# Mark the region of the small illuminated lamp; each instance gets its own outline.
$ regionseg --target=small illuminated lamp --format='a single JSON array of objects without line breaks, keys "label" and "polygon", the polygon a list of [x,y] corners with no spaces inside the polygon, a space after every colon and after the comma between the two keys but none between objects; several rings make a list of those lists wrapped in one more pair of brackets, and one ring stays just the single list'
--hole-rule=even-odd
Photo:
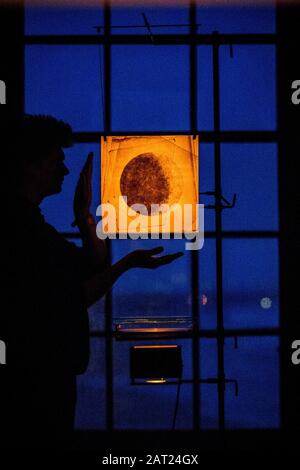
[{"label": "small illuminated lamp", "polygon": [[130,375],[132,384],[163,384],[170,381],[180,380],[182,373],[182,360],[181,347],[177,345],[152,345],[146,346],[132,346],[130,349]]},{"label": "small illuminated lamp", "polygon": [[260,300],[260,304],[261,308],[266,309],[270,309],[272,305],[272,300],[268,297],[264,297]]},{"label": "small illuminated lamp", "polygon": [[150,379],[146,380],[146,383],[151,384],[162,384],[167,382],[167,380],[162,378],[160,379]]}]

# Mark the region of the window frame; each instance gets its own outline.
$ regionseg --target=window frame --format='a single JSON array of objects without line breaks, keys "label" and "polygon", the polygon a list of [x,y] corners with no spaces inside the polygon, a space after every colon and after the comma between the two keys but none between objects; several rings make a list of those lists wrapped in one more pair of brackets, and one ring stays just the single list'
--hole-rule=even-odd
[{"label": "window frame", "polygon": [[[224,231],[222,227],[222,202],[221,143],[279,143],[278,131],[222,131],[220,127],[220,65],[219,50],[221,45],[247,44],[252,45],[277,45],[277,34],[220,34],[216,32],[209,34],[200,34],[197,30],[196,6],[192,4],[189,11],[190,25],[190,33],[181,35],[163,34],[155,34],[155,43],[162,45],[190,45],[190,128],[181,132],[171,130],[160,133],[165,135],[184,134],[200,135],[201,143],[212,143],[214,147],[215,177],[215,230],[204,233],[206,237],[214,238],[216,242],[217,325],[216,330],[199,330],[199,312],[201,308],[198,297],[199,275],[199,251],[193,251],[191,260],[192,280],[192,313],[195,327],[191,338],[193,355],[193,430],[200,430],[200,383],[199,338],[212,338],[217,340],[218,370],[216,381],[218,392],[218,429],[223,432],[226,428],[225,415],[225,386],[228,380],[225,374],[224,343],[226,337],[261,336],[274,336],[281,339],[281,328],[248,328],[229,330],[224,328],[223,295],[223,266],[222,239],[249,238],[279,239],[280,230],[266,231]],[[147,35],[127,35],[111,34],[111,8],[107,4],[104,8],[104,34],[84,35],[61,35],[25,36],[24,45],[103,45],[104,53],[104,79],[103,83],[104,99],[104,132],[75,132],[75,143],[99,143],[100,135],[156,135],[161,132],[136,132],[132,130],[119,132],[111,132],[111,45],[151,45],[151,37]],[[199,131],[197,119],[197,45],[207,45],[213,48],[213,87],[214,129],[210,131]],[[112,291],[105,297],[105,329],[101,332],[91,332],[91,338],[105,338],[106,362],[106,430],[110,431],[114,429],[113,370],[113,345],[114,337],[112,311]],[[62,232],[63,236],[70,239],[80,238],[78,233]]]}]

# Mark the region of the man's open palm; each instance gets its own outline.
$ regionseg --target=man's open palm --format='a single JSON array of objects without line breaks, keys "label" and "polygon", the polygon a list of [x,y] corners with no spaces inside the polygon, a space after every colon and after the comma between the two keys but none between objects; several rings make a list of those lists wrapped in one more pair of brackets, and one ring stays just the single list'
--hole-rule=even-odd
[{"label": "man's open palm", "polygon": [[152,249],[146,250],[136,250],[128,254],[130,266],[132,267],[136,267],[154,269],[166,264],[170,263],[184,254],[183,252],[179,252],[172,254],[161,256],[159,257],[155,256],[163,251],[165,249],[162,247],[157,247]]}]

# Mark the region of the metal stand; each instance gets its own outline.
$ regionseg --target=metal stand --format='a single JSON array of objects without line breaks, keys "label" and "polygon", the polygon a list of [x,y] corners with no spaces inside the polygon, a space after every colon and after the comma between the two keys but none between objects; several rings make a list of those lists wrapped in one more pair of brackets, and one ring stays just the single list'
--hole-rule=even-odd
[{"label": "metal stand", "polygon": [[[227,384],[234,384],[236,397],[238,393],[238,385],[236,380],[225,378],[224,355],[224,342],[225,338],[224,325],[223,296],[222,232],[222,210],[235,207],[236,193],[231,203],[222,195],[221,174],[221,148],[220,138],[216,138],[214,142],[215,172],[215,190],[199,194],[215,197],[215,204],[206,206],[207,209],[214,209],[216,213],[215,221],[216,227],[216,272],[217,294],[217,331],[210,337],[217,338],[218,370],[217,377],[204,379],[200,379],[199,349],[199,340],[201,336],[199,332],[199,275],[198,271],[199,259],[199,254],[197,250],[193,250],[191,254],[192,284],[192,305],[193,331],[183,337],[192,339],[193,362],[193,380],[179,380],[183,384],[193,384],[193,427],[195,431],[200,429],[199,419],[200,415],[200,392],[199,385],[202,383],[218,385],[218,416],[219,430],[224,433],[225,427],[225,388]],[[193,136],[200,134],[197,130],[197,36],[196,7],[193,2],[190,7],[190,24],[189,22],[191,40],[190,45],[190,132]],[[107,430],[113,430],[113,339],[115,335],[112,330],[112,300],[111,293],[106,296],[105,312],[106,316],[106,357],[107,391]],[[110,9],[107,4],[105,8],[104,29],[104,135],[109,135],[111,131],[110,84],[111,80],[110,73]],[[212,36],[213,60],[213,85],[214,107],[214,133],[220,137],[220,93],[219,48],[221,42],[217,31]],[[152,44],[158,44],[152,33],[152,27],[144,14],[144,26],[148,31]],[[151,385],[146,383],[131,383],[135,385]],[[174,385],[174,382],[167,382],[163,385]],[[230,45],[230,54],[232,58],[232,45]],[[102,27],[96,27],[99,34]]]}]

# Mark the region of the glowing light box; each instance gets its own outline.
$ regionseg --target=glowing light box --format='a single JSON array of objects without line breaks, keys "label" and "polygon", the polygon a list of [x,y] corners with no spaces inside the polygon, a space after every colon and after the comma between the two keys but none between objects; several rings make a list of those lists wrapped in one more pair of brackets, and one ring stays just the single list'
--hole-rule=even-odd
[{"label": "glowing light box", "polygon": [[[103,222],[103,231],[107,233],[192,233],[198,230],[198,137],[186,136],[112,136],[101,139],[101,198]],[[115,213],[115,227],[111,222],[104,205],[113,206]]]}]

